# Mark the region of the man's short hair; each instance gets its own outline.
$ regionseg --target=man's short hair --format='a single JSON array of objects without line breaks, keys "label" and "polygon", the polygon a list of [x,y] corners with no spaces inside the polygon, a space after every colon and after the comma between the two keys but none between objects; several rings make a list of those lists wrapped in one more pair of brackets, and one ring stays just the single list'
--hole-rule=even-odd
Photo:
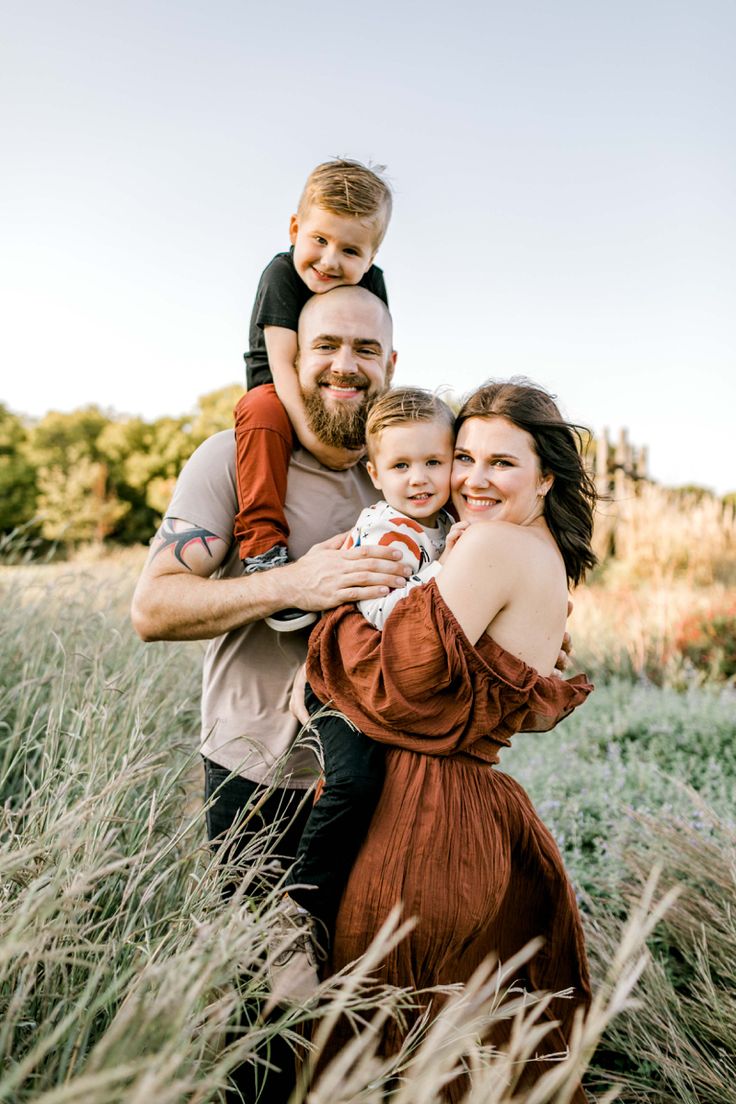
[{"label": "man's short hair", "polygon": [[385,173],[385,166],[379,165],[368,167],[357,161],[348,159],[336,159],[319,165],[310,173],[299,201],[298,213],[301,217],[310,206],[317,206],[340,216],[346,216],[374,222],[376,227],[376,248],[380,244],[386,232],[392,211],[392,195],[390,187],[380,174]]},{"label": "man's short hair", "polygon": [[375,402],[368,416],[365,429],[368,455],[373,461],[382,433],[388,428],[413,422],[432,422],[437,421],[444,424],[454,438],[455,415],[447,404],[435,394],[425,389],[409,387],[391,389]]}]

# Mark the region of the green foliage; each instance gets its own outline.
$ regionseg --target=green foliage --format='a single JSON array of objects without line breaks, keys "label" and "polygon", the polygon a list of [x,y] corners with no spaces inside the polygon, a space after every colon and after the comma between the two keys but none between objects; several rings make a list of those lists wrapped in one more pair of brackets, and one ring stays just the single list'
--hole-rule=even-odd
[{"label": "green foliage", "polygon": [[28,433],[21,419],[9,411],[4,405],[0,403],[0,532],[6,532],[27,524],[35,515],[38,490],[35,467],[26,455]]},{"label": "green foliage", "polygon": [[112,540],[125,544],[148,542],[169,502],[179,472],[195,448],[212,433],[233,426],[233,407],[242,393],[242,387],[232,385],[202,396],[190,416],[160,418],[150,423],[138,418],[119,418],[92,405],[69,413],[52,412],[30,427],[0,404],[0,532],[9,532],[38,516],[41,535],[48,541],[74,544]]}]

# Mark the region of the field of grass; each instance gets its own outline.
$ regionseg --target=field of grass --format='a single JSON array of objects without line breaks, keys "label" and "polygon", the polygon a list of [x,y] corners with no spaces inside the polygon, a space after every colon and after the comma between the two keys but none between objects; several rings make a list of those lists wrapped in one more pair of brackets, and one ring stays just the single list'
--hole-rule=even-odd
[{"label": "field of grass", "polygon": [[[200,645],[141,645],[127,623],[127,606],[141,552],[96,562],[0,568],[0,783],[3,830],[0,848],[0,1103],[220,1101],[228,1070],[242,1061],[262,1062],[275,1032],[304,1050],[303,1034],[318,1014],[307,1005],[233,1034],[240,999],[268,990],[264,964],[276,906],[273,894],[256,907],[238,898],[225,910],[219,900],[226,872],[214,866],[205,843],[197,749]],[[633,592],[615,580],[579,594],[572,625],[578,656],[593,668],[600,685],[586,707],[551,734],[519,736],[502,765],[525,785],[560,844],[584,911],[600,1002],[572,1052],[527,1104],[567,1100],[567,1088],[604,1032],[586,1079],[601,1102],[616,1082],[623,1101],[736,1104],[736,842],[732,805],[736,774],[736,698],[732,684],[710,682],[671,655],[676,626],[699,602],[704,610],[732,598],[723,581],[695,594],[675,583]],[[462,1063],[476,1070],[471,1100],[500,1104],[513,1098],[513,1060],[488,1054],[478,1041],[496,980],[482,977],[456,996],[446,1016],[391,1065],[374,1055],[368,1031],[352,1067],[333,1070],[308,1098],[316,1102],[380,1101],[386,1082],[403,1075],[398,1104],[431,1104],[448,1072]],[[378,1004],[382,1015],[398,1015],[412,994],[367,989],[368,963],[326,985],[319,1016],[325,1024],[338,1006],[356,1017]],[[680,894],[650,933],[651,902],[636,912],[653,866],[662,870],[656,900],[677,884]],[[517,1060],[534,1039],[533,1006],[518,1037]],[[627,994],[641,970],[634,1009]],[[639,956],[647,934],[649,949],[646,965]],[[619,953],[625,920],[635,914]]]}]

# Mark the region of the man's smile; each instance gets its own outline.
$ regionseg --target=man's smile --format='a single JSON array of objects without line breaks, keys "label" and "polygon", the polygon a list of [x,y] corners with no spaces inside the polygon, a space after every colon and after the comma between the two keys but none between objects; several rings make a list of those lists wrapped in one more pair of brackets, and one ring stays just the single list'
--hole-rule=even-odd
[{"label": "man's smile", "polygon": [[339,398],[348,398],[357,397],[367,390],[368,382],[361,377],[347,377],[349,378],[340,377],[336,378],[328,376],[320,378],[318,382],[318,386],[327,390]]}]

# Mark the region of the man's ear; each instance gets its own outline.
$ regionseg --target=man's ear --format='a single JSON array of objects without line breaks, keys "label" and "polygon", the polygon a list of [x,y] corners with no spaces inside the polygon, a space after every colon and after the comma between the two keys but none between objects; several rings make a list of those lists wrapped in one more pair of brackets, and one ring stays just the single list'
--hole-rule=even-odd
[{"label": "man's ear", "polygon": [[366,469],[374,486],[377,490],[381,490],[381,486],[378,478],[378,474],[376,468],[370,460],[366,460]]},{"label": "man's ear", "polygon": [[299,227],[297,214],[290,215],[289,234],[290,244],[295,245]]},{"label": "man's ear", "polygon": [[397,353],[394,349],[390,355],[387,362],[385,376],[385,381],[387,388],[392,382],[397,359]]}]

